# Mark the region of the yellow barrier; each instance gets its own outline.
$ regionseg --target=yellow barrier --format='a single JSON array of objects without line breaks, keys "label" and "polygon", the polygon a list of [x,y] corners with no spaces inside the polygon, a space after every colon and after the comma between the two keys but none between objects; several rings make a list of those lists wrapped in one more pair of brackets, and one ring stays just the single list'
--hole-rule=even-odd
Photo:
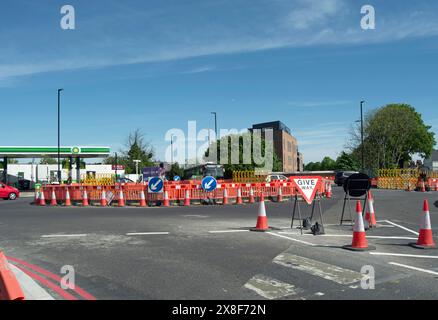
[{"label": "yellow barrier", "polygon": [[412,169],[382,169],[378,171],[378,188],[384,189],[409,190],[415,189],[417,185],[418,179],[422,176],[427,178],[438,179],[438,173],[430,170]]},{"label": "yellow barrier", "polygon": [[238,183],[258,183],[265,182],[268,175],[266,174],[260,175],[256,175],[254,171],[234,171],[233,174],[233,182]]},{"label": "yellow barrier", "polygon": [[81,181],[83,185],[90,186],[99,186],[97,185],[106,186],[113,185],[115,181],[115,175],[111,174],[102,174],[90,175],[82,174],[81,177]]}]

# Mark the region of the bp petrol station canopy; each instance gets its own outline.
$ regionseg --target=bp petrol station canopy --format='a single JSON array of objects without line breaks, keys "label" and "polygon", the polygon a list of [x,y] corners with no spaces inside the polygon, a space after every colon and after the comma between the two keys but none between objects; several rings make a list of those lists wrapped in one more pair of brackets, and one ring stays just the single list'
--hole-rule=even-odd
[{"label": "bp petrol station canopy", "polygon": [[[4,147],[0,146],[0,158],[36,158],[49,157],[56,158],[58,155],[58,147],[14,147],[16,146]],[[63,146],[59,148],[60,157],[65,158],[104,158],[109,156],[110,152],[110,147],[105,147],[73,146],[71,147]]]}]

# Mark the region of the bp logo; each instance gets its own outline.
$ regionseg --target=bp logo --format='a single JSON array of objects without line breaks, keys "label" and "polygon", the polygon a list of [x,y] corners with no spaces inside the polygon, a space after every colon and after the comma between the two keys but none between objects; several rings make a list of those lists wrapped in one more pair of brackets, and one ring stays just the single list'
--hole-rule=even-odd
[{"label": "bp logo", "polygon": [[80,153],[80,149],[77,147],[73,147],[72,149],[72,153],[75,154],[76,154]]}]

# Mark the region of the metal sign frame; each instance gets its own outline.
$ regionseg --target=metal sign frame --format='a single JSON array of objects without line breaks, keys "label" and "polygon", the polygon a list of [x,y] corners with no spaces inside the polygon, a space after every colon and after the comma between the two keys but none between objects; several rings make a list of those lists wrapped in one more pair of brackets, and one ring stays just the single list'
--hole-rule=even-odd
[{"label": "metal sign frame", "polygon": [[[322,199],[321,195],[319,191],[316,191],[316,193],[314,199],[311,204],[312,208],[310,219],[312,222],[314,215],[315,211],[316,203],[318,203],[319,212],[321,223],[321,225],[324,229],[323,215],[323,211],[321,203]],[[291,229],[293,229],[294,222],[296,213],[297,210],[298,212],[298,218],[300,222],[300,226],[299,227],[301,231],[301,236],[303,233],[303,221],[301,213],[300,203],[300,199],[298,198],[298,194],[296,194],[295,197],[293,213],[292,214]],[[308,204],[306,200],[303,198],[304,201]]]}]

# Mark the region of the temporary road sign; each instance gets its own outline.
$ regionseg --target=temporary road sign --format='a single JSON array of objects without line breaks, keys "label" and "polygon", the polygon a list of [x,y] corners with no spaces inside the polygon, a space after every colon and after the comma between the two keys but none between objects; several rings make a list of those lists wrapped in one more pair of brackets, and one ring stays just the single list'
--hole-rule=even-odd
[{"label": "temporary road sign", "polygon": [[203,179],[201,184],[204,191],[209,192],[210,192],[214,191],[217,187],[217,181],[214,177],[210,176],[208,176]]},{"label": "temporary road sign", "polygon": [[181,181],[181,177],[177,175],[175,176],[174,176],[173,180],[176,182]]},{"label": "temporary road sign", "polygon": [[157,177],[153,177],[155,178],[151,178],[148,183],[148,189],[150,193],[161,193],[163,192],[164,182],[161,178]]},{"label": "temporary road sign", "polygon": [[312,203],[315,197],[318,188],[320,184],[322,179],[321,177],[311,176],[305,176],[301,177],[294,177],[292,181],[295,185],[298,191],[309,205]]}]

